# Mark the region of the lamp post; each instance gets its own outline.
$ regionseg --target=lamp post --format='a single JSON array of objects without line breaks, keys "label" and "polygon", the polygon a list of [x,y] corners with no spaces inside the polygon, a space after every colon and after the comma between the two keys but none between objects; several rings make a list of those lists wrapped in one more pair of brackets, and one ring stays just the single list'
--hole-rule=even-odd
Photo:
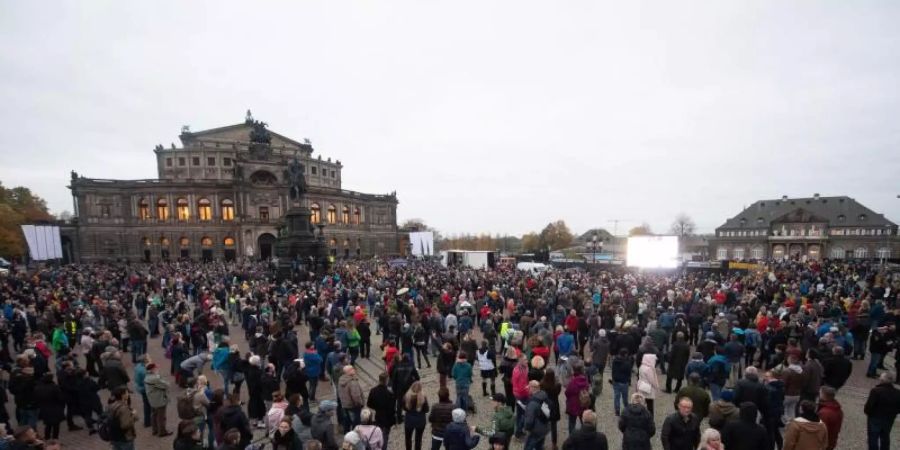
[{"label": "lamp post", "polygon": [[592,235],[591,243],[592,253],[592,262],[591,260],[592,265],[597,263],[596,262],[596,251],[598,243],[598,238],[596,232]]}]

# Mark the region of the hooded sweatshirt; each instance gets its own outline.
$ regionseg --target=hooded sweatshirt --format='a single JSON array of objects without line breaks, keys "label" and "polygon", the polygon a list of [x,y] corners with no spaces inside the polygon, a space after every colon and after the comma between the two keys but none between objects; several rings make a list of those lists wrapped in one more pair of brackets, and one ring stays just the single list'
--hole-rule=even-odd
[{"label": "hooded sweatshirt", "polygon": [[748,401],[742,403],[740,407],[740,418],[726,423],[722,431],[722,442],[727,450],[745,450],[770,449],[774,447],[770,442],[767,430],[756,422],[758,409],[754,403]]},{"label": "hooded sweatshirt", "polygon": [[820,421],[812,421],[803,417],[797,417],[788,424],[785,432],[783,450],[816,450],[826,448],[828,444],[828,432],[825,424]]},{"label": "hooded sweatshirt", "polygon": [[738,419],[739,415],[739,410],[734,404],[728,401],[719,399],[711,404],[709,410],[709,426],[719,431],[723,429],[725,425],[728,421]]}]

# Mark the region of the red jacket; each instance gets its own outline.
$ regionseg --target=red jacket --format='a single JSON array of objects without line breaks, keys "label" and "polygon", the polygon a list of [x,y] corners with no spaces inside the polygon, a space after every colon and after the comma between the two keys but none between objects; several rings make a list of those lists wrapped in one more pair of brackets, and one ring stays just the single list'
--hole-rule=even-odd
[{"label": "red jacket", "polygon": [[568,315],[565,320],[565,325],[567,330],[571,333],[576,334],[578,327],[578,318],[572,315]]},{"label": "red jacket", "polygon": [[841,429],[843,418],[843,412],[840,404],[833,400],[830,401],[824,400],[819,402],[818,413],[821,421],[825,423],[827,431],[828,441],[828,445],[827,449],[831,450],[835,449],[839,433]]}]

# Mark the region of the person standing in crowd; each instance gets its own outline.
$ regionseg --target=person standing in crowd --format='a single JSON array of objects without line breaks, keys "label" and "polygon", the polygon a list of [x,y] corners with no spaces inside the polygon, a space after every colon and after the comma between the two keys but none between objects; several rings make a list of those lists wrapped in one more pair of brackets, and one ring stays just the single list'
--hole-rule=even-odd
[{"label": "person standing in crowd", "polygon": [[836,446],[843,422],[843,412],[840,404],[836,401],[835,396],[836,392],[835,388],[826,385],[820,389],[819,402],[817,412],[820,419],[826,426],[828,433],[828,446],[827,450],[834,450]]},{"label": "person standing in crowd", "polygon": [[445,427],[444,432],[444,445],[447,450],[472,450],[479,444],[480,436],[475,431],[475,426],[469,426],[466,422],[466,411],[460,408],[457,408],[452,411],[452,422]]},{"label": "person standing in crowd", "polygon": [[623,433],[622,440],[622,450],[649,450],[652,448],[651,439],[656,433],[656,429],[654,419],[644,404],[644,399],[642,395],[638,393],[634,393],[631,397],[631,401],[625,408],[621,415],[619,415],[618,428]]},{"label": "person standing in crowd", "polygon": [[351,364],[343,367],[343,374],[339,380],[338,395],[343,410],[349,417],[348,425],[347,429],[351,429],[360,424],[360,413],[365,403],[364,395],[355,369]]},{"label": "person standing in crowd", "polygon": [[563,450],[608,450],[609,446],[605,434],[597,430],[597,416],[593,411],[588,409],[583,412],[582,418],[582,427],[567,438],[562,447]]},{"label": "person standing in crowd", "polygon": [[716,430],[712,428],[707,428],[702,434],[700,443],[696,450],[725,450],[720,433]]},{"label": "person standing in crowd", "polygon": [[451,400],[449,391],[445,385],[438,388],[438,402],[431,409],[428,420],[432,427],[431,433],[432,437],[432,445],[431,450],[439,450],[443,442],[444,431],[447,425],[452,422],[452,412],[455,407]]},{"label": "person standing in crowd", "polygon": [[335,434],[335,425],[332,419],[334,413],[337,408],[337,403],[331,400],[326,400],[319,403],[318,411],[312,419],[311,430],[311,435],[313,439],[321,442],[323,450],[336,450],[338,446]]},{"label": "person standing in crowd", "polygon": [[108,413],[111,416],[113,425],[111,428],[111,443],[113,450],[134,450],[135,446],[134,442],[136,437],[135,422],[136,424],[136,414],[131,404],[131,398],[126,386],[118,386],[111,393],[111,402]]},{"label": "person standing in crowd", "polygon": [[643,355],[641,365],[639,369],[639,375],[637,385],[637,392],[644,396],[647,408],[653,415],[654,411],[654,402],[656,394],[659,390],[659,383],[655,368],[657,355],[649,353]]},{"label": "person standing in crowd", "polygon": [[524,450],[541,450],[544,446],[544,442],[549,431],[550,408],[548,404],[548,397],[546,393],[540,389],[540,382],[532,380],[528,383],[529,397],[525,415],[525,421],[524,428],[529,432],[524,446]]},{"label": "person standing in crowd", "polygon": [[153,436],[165,437],[173,433],[167,431],[166,411],[169,403],[169,393],[170,385],[158,372],[157,364],[151,363],[147,365],[147,375],[144,380],[145,390],[145,394],[151,409],[151,425]]},{"label": "person standing in crowd", "polygon": [[[496,360],[496,355],[493,346],[490,346],[486,340],[482,342],[480,347],[476,354],[482,380],[482,389],[484,398],[496,394],[496,389],[495,380],[497,375]],[[487,387],[490,383],[490,393],[489,395]]]},{"label": "person standing in crowd", "polygon": [[548,368],[545,372],[540,384],[540,389],[547,394],[548,399],[547,403],[550,411],[548,420],[549,432],[551,439],[551,448],[555,450],[558,448],[558,423],[561,419],[561,413],[559,401],[559,397],[562,390],[562,385],[556,380],[555,372],[552,368]]},{"label": "person standing in crowd", "polygon": [[[574,368],[572,377],[565,389],[566,405],[566,411],[568,418],[568,431],[571,435],[575,430],[576,422],[582,418],[582,414],[586,409],[590,409],[593,403],[590,392],[590,385],[584,373],[584,367],[582,363],[577,363]],[[552,392],[546,391],[553,399],[557,396]]]},{"label": "person standing in crowd", "polygon": [[383,450],[387,444],[384,440],[381,429],[375,423],[375,411],[369,408],[363,408],[360,415],[361,419],[361,423],[353,429],[360,437],[363,442],[367,444],[370,450]]},{"label": "person standing in crowd", "polygon": [[821,422],[816,412],[816,407],[814,403],[808,400],[802,400],[799,405],[799,415],[788,423],[785,433],[783,450],[821,450],[826,449],[828,444],[827,429],[825,424]]},{"label": "person standing in crowd", "polygon": [[319,378],[323,372],[323,358],[316,350],[312,342],[307,342],[305,345],[305,351],[303,355],[304,368],[309,384],[308,393],[309,391],[309,402],[316,402],[316,395]]},{"label": "person standing in crowd", "polygon": [[65,400],[62,391],[59,386],[55,384],[51,373],[45,373],[36,386],[33,394],[35,403],[39,411],[39,419],[45,424],[44,439],[46,440],[59,438],[60,424],[65,418]]},{"label": "person standing in crowd", "polygon": [[529,379],[528,375],[529,369],[527,363],[527,357],[523,354],[518,356],[518,361],[512,372],[512,388],[516,406],[516,437],[523,437],[525,434],[525,409],[530,395],[529,388]]},{"label": "person standing in crowd", "polygon": [[145,381],[147,373],[146,364],[150,363],[150,356],[145,354],[139,358],[137,363],[134,368],[134,383],[136,391],[140,394],[142,400],[143,412],[143,423],[145,428],[151,427],[151,408],[146,393],[146,388]]},{"label": "person standing in crowd", "polygon": [[824,371],[823,382],[826,385],[838,390],[846,383],[852,373],[853,367],[852,361],[845,356],[844,348],[835,345],[832,349],[832,356],[822,361]]},{"label": "person standing in crowd", "polygon": [[389,442],[389,437],[391,428],[396,422],[397,411],[396,410],[396,399],[395,395],[388,386],[389,380],[389,376],[387,372],[382,372],[379,376],[379,383],[371,389],[368,395],[366,406],[374,410],[376,415],[375,422],[381,429],[383,438],[383,442]]},{"label": "person standing in crowd", "polygon": [[693,403],[686,397],[679,400],[676,412],[669,415],[664,421],[660,437],[664,450],[695,450],[699,444],[700,438],[700,421],[692,412]]},{"label": "person standing in crowd", "polygon": [[412,443],[413,435],[415,438],[415,450],[421,450],[424,430],[426,423],[426,415],[429,411],[429,406],[426,395],[423,391],[423,386],[421,381],[416,381],[409,389],[403,401],[404,417],[404,440],[406,450],[413,450]]},{"label": "person standing in crowd", "polygon": [[871,390],[864,407],[864,412],[867,417],[867,437],[869,450],[886,450],[890,448],[890,434],[895,421],[900,411],[900,391],[894,385],[897,376],[891,372],[884,372],[880,375],[878,385]]},{"label": "person standing in crowd", "polygon": [[494,412],[491,423],[491,430],[486,430],[476,427],[476,432],[489,438],[492,444],[499,442],[502,446],[502,450],[508,449],[511,437],[513,436],[515,429],[515,417],[511,408],[507,406],[504,394],[498,393],[493,395],[492,401]]},{"label": "person standing in crowd", "polygon": [[[628,391],[632,376],[633,364],[629,355],[629,351],[625,348],[621,348],[618,353],[613,359],[611,367],[611,379],[613,386],[614,408],[616,417],[620,415],[620,406],[628,406]],[[643,396],[641,396],[641,404],[643,405]]]},{"label": "person standing in crowd", "polygon": [[756,406],[753,402],[747,401],[740,404],[740,416],[739,420],[731,421],[725,424],[721,434],[723,445],[730,450],[745,450],[772,449],[772,443],[769,438],[769,433],[765,428],[757,423],[757,418],[758,410]]},{"label": "person standing in crowd", "polygon": [[679,391],[682,386],[682,382],[685,376],[685,371],[691,355],[690,347],[685,340],[684,333],[678,332],[675,337],[675,341],[672,345],[668,355],[669,365],[666,374],[666,393],[672,393],[672,380],[676,381],[675,392]]},{"label": "person standing in crowd", "polygon": [[455,384],[457,396],[457,406],[465,411],[474,410],[474,404],[470,404],[469,389],[472,383],[473,373],[472,365],[469,363],[467,353],[460,351],[451,372],[451,377],[455,380]]}]

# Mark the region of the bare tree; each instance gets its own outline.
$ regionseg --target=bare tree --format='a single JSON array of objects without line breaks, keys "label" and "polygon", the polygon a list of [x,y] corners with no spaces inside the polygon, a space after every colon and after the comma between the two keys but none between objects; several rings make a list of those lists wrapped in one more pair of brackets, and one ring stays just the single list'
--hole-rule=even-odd
[{"label": "bare tree", "polygon": [[693,220],[685,213],[679,213],[676,217],[670,228],[672,234],[682,237],[690,236],[694,234],[696,226]]}]

